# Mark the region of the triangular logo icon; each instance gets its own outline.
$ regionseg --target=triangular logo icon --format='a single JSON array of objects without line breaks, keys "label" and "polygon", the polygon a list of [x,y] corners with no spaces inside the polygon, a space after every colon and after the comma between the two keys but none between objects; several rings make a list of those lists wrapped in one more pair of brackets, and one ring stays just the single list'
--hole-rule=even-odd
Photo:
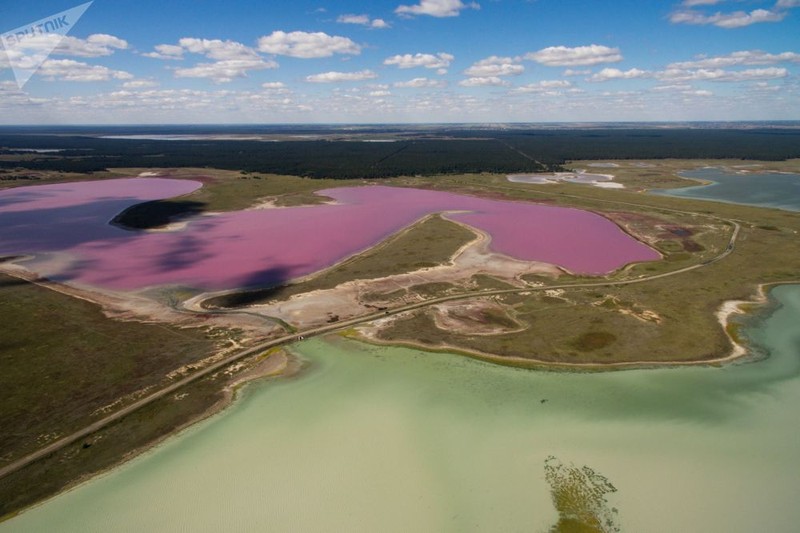
[{"label": "triangular logo icon", "polygon": [[9,64],[13,71],[19,88],[22,89],[31,77],[41,66],[51,53],[60,43],[93,2],[86,3],[39,20],[4,33],[0,35],[0,43],[5,51]]}]

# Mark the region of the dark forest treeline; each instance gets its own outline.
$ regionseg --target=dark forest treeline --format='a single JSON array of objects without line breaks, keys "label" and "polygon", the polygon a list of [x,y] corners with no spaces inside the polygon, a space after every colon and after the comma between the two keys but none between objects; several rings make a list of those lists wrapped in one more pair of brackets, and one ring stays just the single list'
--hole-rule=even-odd
[{"label": "dark forest treeline", "polygon": [[228,140],[202,140],[180,141],[109,139],[89,136],[0,133],[0,154],[25,153],[27,160],[31,152],[14,152],[14,149],[59,149],[64,151],[23,161],[0,161],[0,170],[22,166],[32,170],[59,170],[71,172],[91,172],[113,167],[208,167],[253,172],[285,174],[317,178],[376,178],[403,175],[422,175],[485,172],[541,172],[559,170],[566,160],[591,159],[726,159],[781,160],[800,157],[800,129],[649,129],[623,129],[478,131],[467,129],[441,129],[432,134],[412,134],[396,142],[365,142],[350,140],[327,140],[272,142]]}]

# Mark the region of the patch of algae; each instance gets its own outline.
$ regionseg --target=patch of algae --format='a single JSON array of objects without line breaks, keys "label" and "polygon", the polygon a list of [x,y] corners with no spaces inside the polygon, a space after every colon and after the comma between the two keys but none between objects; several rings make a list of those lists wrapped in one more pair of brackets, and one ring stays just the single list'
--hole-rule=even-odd
[{"label": "patch of algae", "polygon": [[550,529],[550,533],[611,533],[620,531],[617,509],[609,506],[605,496],[618,491],[608,479],[587,466],[579,467],[564,464],[553,455],[545,459],[545,478],[550,486],[553,502],[559,514],[559,521]]}]

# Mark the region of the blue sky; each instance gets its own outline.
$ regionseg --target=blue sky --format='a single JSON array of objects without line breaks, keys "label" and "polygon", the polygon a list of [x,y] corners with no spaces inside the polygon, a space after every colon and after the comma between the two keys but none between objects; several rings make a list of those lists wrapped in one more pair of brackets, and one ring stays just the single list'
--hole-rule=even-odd
[{"label": "blue sky", "polygon": [[[36,35],[20,48],[4,39],[6,51],[0,51],[0,123],[13,124],[415,122],[518,122],[744,120],[800,120],[800,0],[614,0],[478,0],[306,1],[279,2],[248,0],[141,1],[95,0],[66,35]],[[81,1],[0,2],[0,35],[76,6]],[[21,88],[13,71],[28,64],[32,77]]]}]

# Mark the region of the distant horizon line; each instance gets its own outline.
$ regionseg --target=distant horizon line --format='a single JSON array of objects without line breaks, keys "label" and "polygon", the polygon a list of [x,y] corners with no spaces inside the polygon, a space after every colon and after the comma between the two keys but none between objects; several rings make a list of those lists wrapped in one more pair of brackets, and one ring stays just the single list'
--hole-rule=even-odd
[{"label": "distant horizon line", "polygon": [[509,121],[461,122],[290,122],[258,123],[234,122],[184,123],[180,122],[168,123],[76,123],[20,124],[0,124],[0,128],[55,128],[104,127],[108,128],[121,127],[268,127],[333,126],[342,127],[346,126],[357,127],[392,126],[476,126],[480,127],[501,126],[551,126],[555,125],[572,126],[609,125],[704,125],[794,124],[800,125],[800,119],[791,119],[775,120],[766,119],[762,120],[683,120],[667,121],[663,120],[641,121],[523,121],[513,122]]}]

